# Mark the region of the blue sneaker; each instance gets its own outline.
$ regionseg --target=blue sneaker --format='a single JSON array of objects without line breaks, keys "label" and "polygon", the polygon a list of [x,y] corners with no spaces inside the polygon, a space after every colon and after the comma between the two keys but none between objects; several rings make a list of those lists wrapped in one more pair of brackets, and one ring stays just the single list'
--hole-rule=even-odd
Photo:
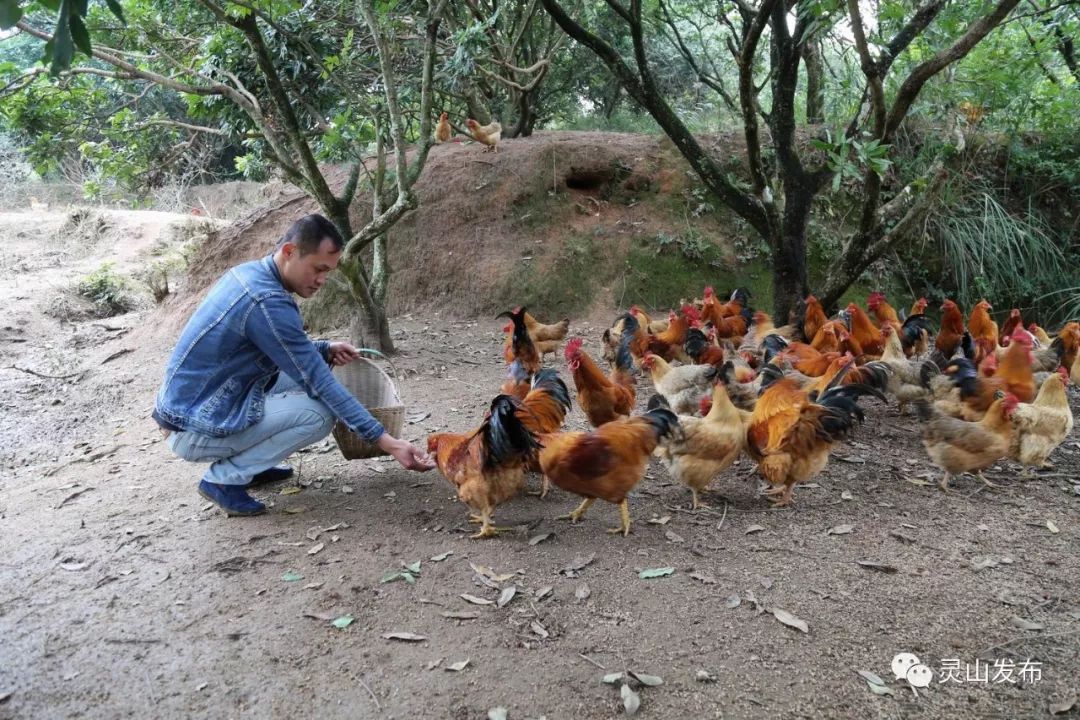
[{"label": "blue sneaker", "polygon": [[247,487],[252,487],[265,484],[269,484],[287,479],[293,476],[294,472],[292,466],[285,464],[280,464],[254,475]]},{"label": "blue sneaker", "polygon": [[227,516],[251,516],[264,513],[266,509],[264,504],[250,497],[243,486],[216,484],[203,480],[199,483],[198,490],[199,494],[225,511]]}]

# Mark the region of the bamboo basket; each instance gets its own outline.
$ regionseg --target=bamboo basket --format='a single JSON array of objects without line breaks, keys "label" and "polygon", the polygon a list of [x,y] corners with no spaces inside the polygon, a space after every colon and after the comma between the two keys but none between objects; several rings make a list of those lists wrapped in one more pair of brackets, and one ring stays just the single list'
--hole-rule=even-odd
[{"label": "bamboo basket", "polygon": [[[381,368],[369,359],[361,357],[346,365],[334,367],[332,371],[337,380],[381,423],[390,435],[400,438],[405,418],[405,408],[393,379]],[[341,421],[337,421],[333,429],[333,435],[344,457],[349,460],[369,458],[387,455],[375,443],[369,442],[353,432]],[[384,355],[375,350],[360,348],[360,352],[377,355],[385,359]],[[396,378],[401,379],[396,368],[387,360]]]}]

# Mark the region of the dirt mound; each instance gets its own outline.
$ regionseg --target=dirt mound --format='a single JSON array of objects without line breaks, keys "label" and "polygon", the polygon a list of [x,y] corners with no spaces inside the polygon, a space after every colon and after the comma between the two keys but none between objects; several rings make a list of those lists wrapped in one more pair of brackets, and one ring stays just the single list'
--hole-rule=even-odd
[{"label": "dirt mound", "polygon": [[[421,205],[391,230],[391,280],[388,309],[392,315],[433,307],[450,316],[470,316],[525,302],[544,314],[562,315],[631,301],[661,307],[676,302],[686,287],[710,281],[721,268],[735,265],[731,239],[735,227],[726,211],[709,203],[682,159],[665,137],[593,132],[546,132],[500,144],[499,153],[482,153],[474,143],[434,146],[417,189]],[[177,298],[170,310],[178,321],[186,318],[206,289],[230,266],[269,253],[288,225],[302,215],[319,210],[315,202],[299,192],[291,192],[214,235],[200,248],[192,263],[187,294]],[[342,326],[353,306],[342,288],[328,287],[304,308],[313,329]],[[370,199],[360,194],[352,209],[357,228],[370,218]],[[331,173],[331,184],[339,188],[346,174],[338,168]]]}]

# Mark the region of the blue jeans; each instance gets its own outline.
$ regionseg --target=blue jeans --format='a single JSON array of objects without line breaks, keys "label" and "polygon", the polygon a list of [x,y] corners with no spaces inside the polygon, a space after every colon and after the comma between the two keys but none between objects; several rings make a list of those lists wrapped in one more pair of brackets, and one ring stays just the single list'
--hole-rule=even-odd
[{"label": "blue jeans", "polygon": [[282,374],[266,397],[264,415],[260,422],[233,435],[217,438],[190,431],[172,432],[167,441],[168,447],[182,459],[193,462],[212,462],[203,479],[210,483],[243,486],[250,483],[254,475],[276,465],[296,451],[321,440],[330,433],[336,418],[325,404],[308,396],[296,382]]}]

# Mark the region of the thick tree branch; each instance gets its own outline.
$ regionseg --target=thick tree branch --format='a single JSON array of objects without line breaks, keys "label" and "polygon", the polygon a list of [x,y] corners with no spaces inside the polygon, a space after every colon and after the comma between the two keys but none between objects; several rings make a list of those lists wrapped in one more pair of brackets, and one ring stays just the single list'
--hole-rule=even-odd
[{"label": "thick tree branch", "polygon": [[[895,60],[910,44],[917,37],[922,33],[937,16],[945,6],[948,0],[927,0],[916,12],[913,16],[886,46],[886,51],[876,64],[878,78],[885,78]],[[869,95],[869,89],[865,89],[854,116],[846,129],[846,136],[850,138],[855,136],[862,118],[866,101]]]},{"label": "thick tree branch", "polygon": [[[144,79],[171,90],[182,93],[203,96],[217,95],[227,97],[246,110],[249,104],[248,99],[231,87],[222,83],[211,82],[206,85],[195,85],[140,68],[116,55],[111,54],[95,46],[92,53],[93,57],[117,68],[133,78]],[[24,18],[15,25],[21,31],[50,43],[54,39],[51,34],[37,29],[28,24]]]},{"label": "thick tree branch", "polygon": [[892,137],[909,110],[925,83],[947,66],[965,57],[972,48],[1002,22],[1015,7],[1019,4],[1020,0],[999,0],[993,11],[972,23],[964,34],[950,47],[940,52],[931,59],[916,66],[901,86],[886,119],[886,128],[883,138],[884,142],[891,142]]},{"label": "thick tree branch", "polygon": [[753,191],[760,196],[768,186],[761,155],[760,133],[757,118],[758,113],[757,96],[753,81],[754,60],[760,39],[769,19],[777,0],[764,0],[758,12],[748,18],[744,16],[745,28],[737,59],[739,78],[739,97],[744,126],[744,132]]},{"label": "thick tree branch", "polygon": [[[845,250],[841,257],[832,264],[830,273],[820,294],[823,305],[831,307],[868,266],[901,243],[910,240],[916,228],[922,224],[939,199],[941,188],[951,173],[943,158],[939,157],[919,180],[908,184],[891,200],[879,208],[875,214],[875,224],[870,233],[857,233],[845,245]],[[890,228],[888,222],[902,213],[904,214]],[[921,192],[915,191],[918,186],[924,187]]]},{"label": "thick tree branch", "polygon": [[768,237],[769,225],[764,208],[755,198],[735,186],[658,93],[630,68],[619,54],[606,42],[569,17],[557,0],[541,0],[546,10],[569,36],[592,51],[608,68],[627,92],[650,113],[687,160],[704,183],[738,214],[745,219],[764,237]]}]

